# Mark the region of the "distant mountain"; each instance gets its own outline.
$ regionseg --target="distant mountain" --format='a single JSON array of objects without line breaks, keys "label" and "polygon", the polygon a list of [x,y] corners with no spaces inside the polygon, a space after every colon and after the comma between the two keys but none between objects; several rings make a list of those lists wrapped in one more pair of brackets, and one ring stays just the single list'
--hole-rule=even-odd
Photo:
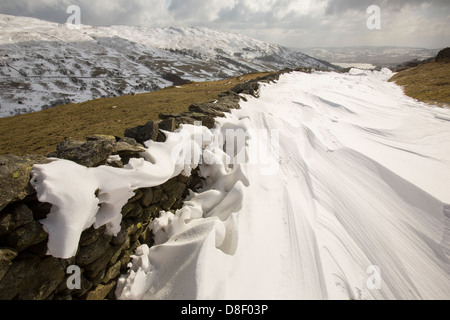
[{"label": "distant mountain", "polygon": [[97,98],[152,91],[187,80],[196,81],[215,80],[250,72],[270,70],[278,70],[288,67],[308,67],[330,69],[331,65],[285,47],[266,43],[238,34],[218,32],[202,27],[168,28],[131,27],[125,26],[101,27],[82,26],[75,30],[70,30],[66,25],[53,23],[30,18],[0,15],[0,84],[2,89],[0,96],[0,118],[18,113],[29,112],[71,102],[80,102]]},{"label": "distant mountain", "polygon": [[318,59],[322,59],[334,63],[353,63],[370,64],[378,66],[395,66],[402,63],[416,59],[421,60],[436,56],[440,49],[410,48],[412,47],[394,47],[382,46],[380,47],[364,46],[358,47],[340,47],[318,48],[304,48],[299,50],[309,55]]}]

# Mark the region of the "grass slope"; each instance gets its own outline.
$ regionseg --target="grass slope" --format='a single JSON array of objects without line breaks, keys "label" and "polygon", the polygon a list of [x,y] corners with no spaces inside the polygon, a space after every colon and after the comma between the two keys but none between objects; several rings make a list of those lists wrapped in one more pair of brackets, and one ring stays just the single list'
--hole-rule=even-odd
[{"label": "grass slope", "polygon": [[398,73],[390,80],[403,87],[405,94],[418,100],[432,104],[435,104],[443,107],[446,106],[450,106],[450,63],[440,62],[430,62]]},{"label": "grass slope", "polygon": [[88,136],[95,134],[101,134],[123,136],[125,129],[144,124],[151,120],[158,120],[159,113],[181,113],[187,111],[189,106],[194,103],[205,102],[216,99],[218,94],[228,90],[236,85],[261,76],[267,75],[269,73],[255,73],[218,81],[185,84],[179,87],[170,87],[154,92],[94,100],[78,104],[71,104],[33,113],[26,114],[0,119],[0,154],[6,154],[11,153],[17,155],[35,154],[46,155],[55,150],[57,145],[65,140],[84,140]]},{"label": "grass slope", "polygon": [[[55,150],[57,145],[64,140],[83,140],[88,136],[95,134],[122,136],[125,129],[144,124],[151,120],[158,120],[159,113],[181,113],[187,111],[189,106],[194,103],[205,102],[216,99],[219,93],[229,90],[237,84],[269,74],[267,73],[255,73],[233,78],[211,82],[191,83],[176,87],[170,87],[155,92],[111,98],[99,99],[77,104],[71,104],[42,111],[5,118],[0,118],[0,154],[6,154],[11,153],[17,155],[35,154],[46,155]],[[390,81],[395,81],[398,85],[403,86],[406,94],[421,101],[446,106],[450,106],[450,63],[438,62],[432,62],[397,73]]]}]

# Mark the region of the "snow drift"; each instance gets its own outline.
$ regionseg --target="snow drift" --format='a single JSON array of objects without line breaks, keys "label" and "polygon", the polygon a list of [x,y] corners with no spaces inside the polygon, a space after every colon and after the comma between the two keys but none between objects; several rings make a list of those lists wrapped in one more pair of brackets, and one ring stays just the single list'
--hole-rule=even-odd
[{"label": "snow drift", "polygon": [[[71,195],[90,198],[89,211],[60,191],[67,182],[61,172],[75,169],[72,164],[62,161],[35,167],[34,172],[39,199],[56,204],[51,218],[44,222],[55,244],[67,241],[65,248],[48,248],[69,256],[76,247],[76,236],[85,224],[112,222],[110,230],[114,232],[120,217],[119,203],[132,196],[133,189],[155,185],[183,170],[198,166],[207,183],[199,193],[192,192],[182,208],[175,213],[165,212],[153,223],[156,245],[151,248],[142,246],[136,251],[128,273],[120,278],[116,294],[119,299],[448,299],[450,290],[449,264],[450,244],[450,194],[447,189],[450,178],[450,112],[421,103],[405,96],[399,87],[386,81],[393,75],[387,70],[376,72],[352,69],[348,74],[317,72],[310,74],[295,72],[283,75],[277,84],[262,85],[259,99],[251,97],[225,118],[217,118],[216,130],[202,129],[203,143],[195,143],[198,152],[176,152],[180,163],[167,156],[176,143],[187,143],[195,137],[191,134],[173,134],[166,144],[149,143],[148,162],[133,163],[125,170],[101,168],[81,172],[71,180]],[[70,242],[56,230],[71,229],[73,223],[65,218],[86,214]],[[230,144],[226,137],[230,131],[247,133],[244,144]],[[105,213],[94,208],[102,199],[110,210]],[[180,131],[192,132],[199,128],[184,126]],[[277,134],[254,135],[264,130]],[[97,200],[94,195],[98,187],[101,192]]]}]

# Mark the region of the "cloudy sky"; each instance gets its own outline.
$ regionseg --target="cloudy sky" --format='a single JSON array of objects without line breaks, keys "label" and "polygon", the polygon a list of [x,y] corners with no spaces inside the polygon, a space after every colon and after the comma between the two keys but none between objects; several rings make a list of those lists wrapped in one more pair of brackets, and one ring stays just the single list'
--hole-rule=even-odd
[{"label": "cloudy sky", "polygon": [[[34,17],[54,22],[65,23],[68,18],[67,9],[68,5],[78,5],[81,9],[81,23],[96,26],[123,25],[164,26],[183,26],[200,25],[221,31],[227,31],[244,34],[265,41],[298,48],[311,47],[373,45],[406,46],[432,48],[440,48],[450,46],[450,0],[445,0],[0,0],[0,13]],[[372,15],[366,11],[370,5],[377,5],[381,10],[381,30],[370,30],[366,25]]]}]

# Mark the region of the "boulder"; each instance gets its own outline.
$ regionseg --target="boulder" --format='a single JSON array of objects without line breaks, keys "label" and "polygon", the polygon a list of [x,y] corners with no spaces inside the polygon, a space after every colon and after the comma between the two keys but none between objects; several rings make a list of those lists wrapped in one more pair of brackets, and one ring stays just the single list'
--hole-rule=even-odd
[{"label": "boulder", "polygon": [[93,140],[85,142],[79,141],[65,141],[58,145],[56,152],[49,155],[49,156],[72,161],[87,167],[96,167],[107,164],[108,159],[114,151],[114,144],[112,140]]},{"label": "boulder", "polygon": [[25,292],[28,283],[36,276],[36,272],[41,262],[40,258],[35,257],[31,257],[31,258],[19,260],[20,261],[13,261],[12,264],[4,277],[0,281],[0,300],[10,300],[18,298],[19,293]]},{"label": "boulder", "polygon": [[146,151],[142,145],[133,145],[127,142],[123,141],[118,141],[120,142],[115,143],[113,150],[113,154],[123,155],[126,154],[135,154]]},{"label": "boulder", "polygon": [[12,205],[7,207],[7,208],[4,212],[0,214],[0,236],[3,236],[20,227],[33,221],[33,214],[32,210],[28,208],[26,204],[20,203]]},{"label": "boulder", "polygon": [[12,265],[12,261],[15,259],[18,253],[14,250],[10,248],[0,248],[0,281],[1,281],[8,271],[11,265]]},{"label": "boulder", "polygon": [[177,181],[177,177],[175,177],[166,182],[162,187],[165,194],[169,196],[169,197],[172,196],[176,198],[181,198],[186,190],[187,186],[186,185],[182,183]]},{"label": "boulder", "polygon": [[94,286],[98,285],[101,282],[105,275],[106,269],[111,259],[119,248],[115,248],[111,246],[105,249],[102,255],[96,260],[92,263],[84,267],[86,273],[86,277],[93,282]]},{"label": "boulder", "polygon": [[219,99],[217,103],[228,108],[229,109],[236,109],[240,108],[240,100],[242,99],[239,95],[234,92],[230,91],[219,94]]},{"label": "boulder", "polygon": [[106,226],[99,227],[101,228],[96,229],[93,227],[91,227],[83,232],[80,238],[79,245],[82,247],[87,246],[97,241],[100,236],[103,235],[106,231]]},{"label": "boulder", "polygon": [[108,235],[102,234],[97,240],[90,244],[81,248],[78,253],[76,259],[76,265],[83,267],[88,265],[92,263],[98,259],[111,247],[110,243],[113,237]]},{"label": "boulder", "polygon": [[139,147],[144,148],[144,146],[136,141],[134,138],[126,137],[122,137],[124,138],[120,138],[118,142],[124,142],[130,145]]},{"label": "boulder", "polygon": [[177,123],[175,119],[173,118],[166,118],[166,119],[159,123],[159,129],[162,130],[170,132],[174,132],[177,128]]},{"label": "boulder", "polygon": [[40,243],[48,239],[48,234],[44,230],[41,224],[36,221],[32,221],[32,222],[25,225],[21,227],[16,229],[7,235],[6,238],[9,245],[18,251],[22,251],[29,247]]},{"label": "boulder", "polygon": [[171,118],[176,118],[180,116],[179,114],[169,113],[162,113],[158,115],[159,119],[164,120]]},{"label": "boulder", "polygon": [[239,84],[232,88],[231,91],[234,92],[238,94],[247,94],[251,95],[255,97],[258,97],[259,87],[259,83],[256,81],[252,81],[254,80],[241,84]]},{"label": "boulder", "polygon": [[96,134],[89,136],[85,139],[88,141],[108,141],[112,143],[115,143],[117,140],[115,136],[99,134]]},{"label": "boulder", "polygon": [[49,297],[65,279],[65,273],[63,268],[58,259],[49,256],[38,265],[33,276],[25,283],[17,298],[21,300],[43,300]]},{"label": "boulder", "polygon": [[112,280],[120,276],[121,263],[122,262],[118,261],[116,263],[107,270],[105,275],[103,279],[102,278],[102,283],[105,284],[109,283]]},{"label": "boulder", "polygon": [[196,113],[201,113],[207,116],[216,117],[223,117],[225,116],[223,112],[217,110],[212,107],[213,103],[205,103],[201,104],[193,104],[189,107],[189,111]]},{"label": "boulder", "polygon": [[21,157],[13,155],[2,155],[0,158],[0,211],[4,209],[9,203],[22,200],[27,196],[35,193],[35,191],[29,182],[30,182],[30,175],[32,167],[36,164],[43,164],[51,162],[46,158],[41,156],[31,155]]},{"label": "boulder", "polygon": [[213,116],[203,114],[205,113],[193,112],[188,112],[181,114],[184,116],[176,119],[178,125],[183,124],[189,124],[194,125],[199,122],[203,126],[208,127],[206,128],[213,129],[215,126],[215,117]]},{"label": "boulder", "polygon": [[142,189],[142,197],[140,198],[140,202],[143,207],[149,207],[153,201],[153,197],[154,197],[152,188],[145,188],[147,189]]},{"label": "boulder", "polygon": [[143,126],[139,126],[125,130],[124,135],[126,137],[135,139],[138,143],[143,144],[149,140],[156,141],[158,137],[159,132],[159,128],[157,124],[152,121],[150,121]]}]

